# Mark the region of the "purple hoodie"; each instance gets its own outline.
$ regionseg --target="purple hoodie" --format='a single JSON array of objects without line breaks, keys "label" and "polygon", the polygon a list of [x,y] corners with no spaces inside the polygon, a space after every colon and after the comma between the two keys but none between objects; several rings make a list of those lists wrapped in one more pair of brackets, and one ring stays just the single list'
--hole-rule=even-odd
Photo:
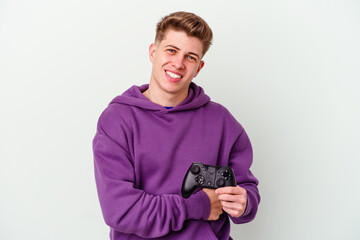
[{"label": "purple hoodie", "polygon": [[[141,93],[147,89],[149,85],[134,86],[113,100],[99,118],[96,134],[93,141],[93,146],[95,166],[95,176],[100,203],[105,222],[110,226],[110,239],[116,240],[125,239],[135,240],[152,238],[161,239],[181,239],[212,240],[219,239],[226,240],[231,239],[229,218],[236,224],[249,222],[255,217],[260,199],[257,187],[258,182],[249,169],[252,163],[252,150],[250,141],[244,129],[229,112],[226,108],[210,100],[201,87],[191,82],[188,96],[182,103],[170,110],[149,100]],[[233,218],[224,212],[217,221],[206,221],[210,213],[210,202],[205,192],[199,189],[186,200],[181,195],[181,188],[184,177],[190,165],[198,161],[210,165],[228,165],[233,168],[236,178],[237,184],[247,190],[248,200],[246,211],[240,218]]]}]

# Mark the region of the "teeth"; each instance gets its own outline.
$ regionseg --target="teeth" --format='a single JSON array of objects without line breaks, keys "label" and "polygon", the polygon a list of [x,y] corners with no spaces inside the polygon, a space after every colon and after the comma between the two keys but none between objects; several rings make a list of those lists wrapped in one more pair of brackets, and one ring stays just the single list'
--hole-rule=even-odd
[{"label": "teeth", "polygon": [[175,78],[181,78],[181,76],[177,74],[167,71],[166,72],[170,77]]}]

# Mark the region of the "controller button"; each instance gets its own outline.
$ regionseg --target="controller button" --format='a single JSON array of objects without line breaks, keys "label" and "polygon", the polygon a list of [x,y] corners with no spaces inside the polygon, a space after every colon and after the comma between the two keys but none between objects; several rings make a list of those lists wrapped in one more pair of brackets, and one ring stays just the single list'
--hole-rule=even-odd
[{"label": "controller button", "polygon": [[229,171],[228,170],[224,170],[226,171],[221,174],[221,175],[225,177],[229,177],[231,175]]}]

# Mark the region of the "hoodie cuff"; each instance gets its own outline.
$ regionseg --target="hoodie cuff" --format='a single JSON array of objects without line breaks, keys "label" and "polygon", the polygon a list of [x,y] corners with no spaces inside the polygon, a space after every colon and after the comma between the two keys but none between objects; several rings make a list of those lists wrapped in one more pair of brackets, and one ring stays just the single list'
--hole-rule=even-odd
[{"label": "hoodie cuff", "polygon": [[186,218],[189,219],[201,219],[206,220],[209,218],[211,205],[210,200],[206,193],[202,190],[192,195],[187,199],[184,199],[184,203],[186,212]]}]

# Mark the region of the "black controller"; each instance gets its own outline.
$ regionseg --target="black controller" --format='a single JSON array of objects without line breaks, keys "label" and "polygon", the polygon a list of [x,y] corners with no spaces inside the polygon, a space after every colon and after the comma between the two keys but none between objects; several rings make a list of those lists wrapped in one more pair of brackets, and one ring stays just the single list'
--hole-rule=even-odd
[{"label": "black controller", "polygon": [[190,197],[197,187],[206,188],[216,189],[221,187],[230,186],[236,186],[235,176],[232,169],[228,166],[221,166],[223,167],[202,164],[201,162],[194,162],[190,167],[187,172],[183,181],[182,188],[181,192],[183,197],[186,198]]}]

